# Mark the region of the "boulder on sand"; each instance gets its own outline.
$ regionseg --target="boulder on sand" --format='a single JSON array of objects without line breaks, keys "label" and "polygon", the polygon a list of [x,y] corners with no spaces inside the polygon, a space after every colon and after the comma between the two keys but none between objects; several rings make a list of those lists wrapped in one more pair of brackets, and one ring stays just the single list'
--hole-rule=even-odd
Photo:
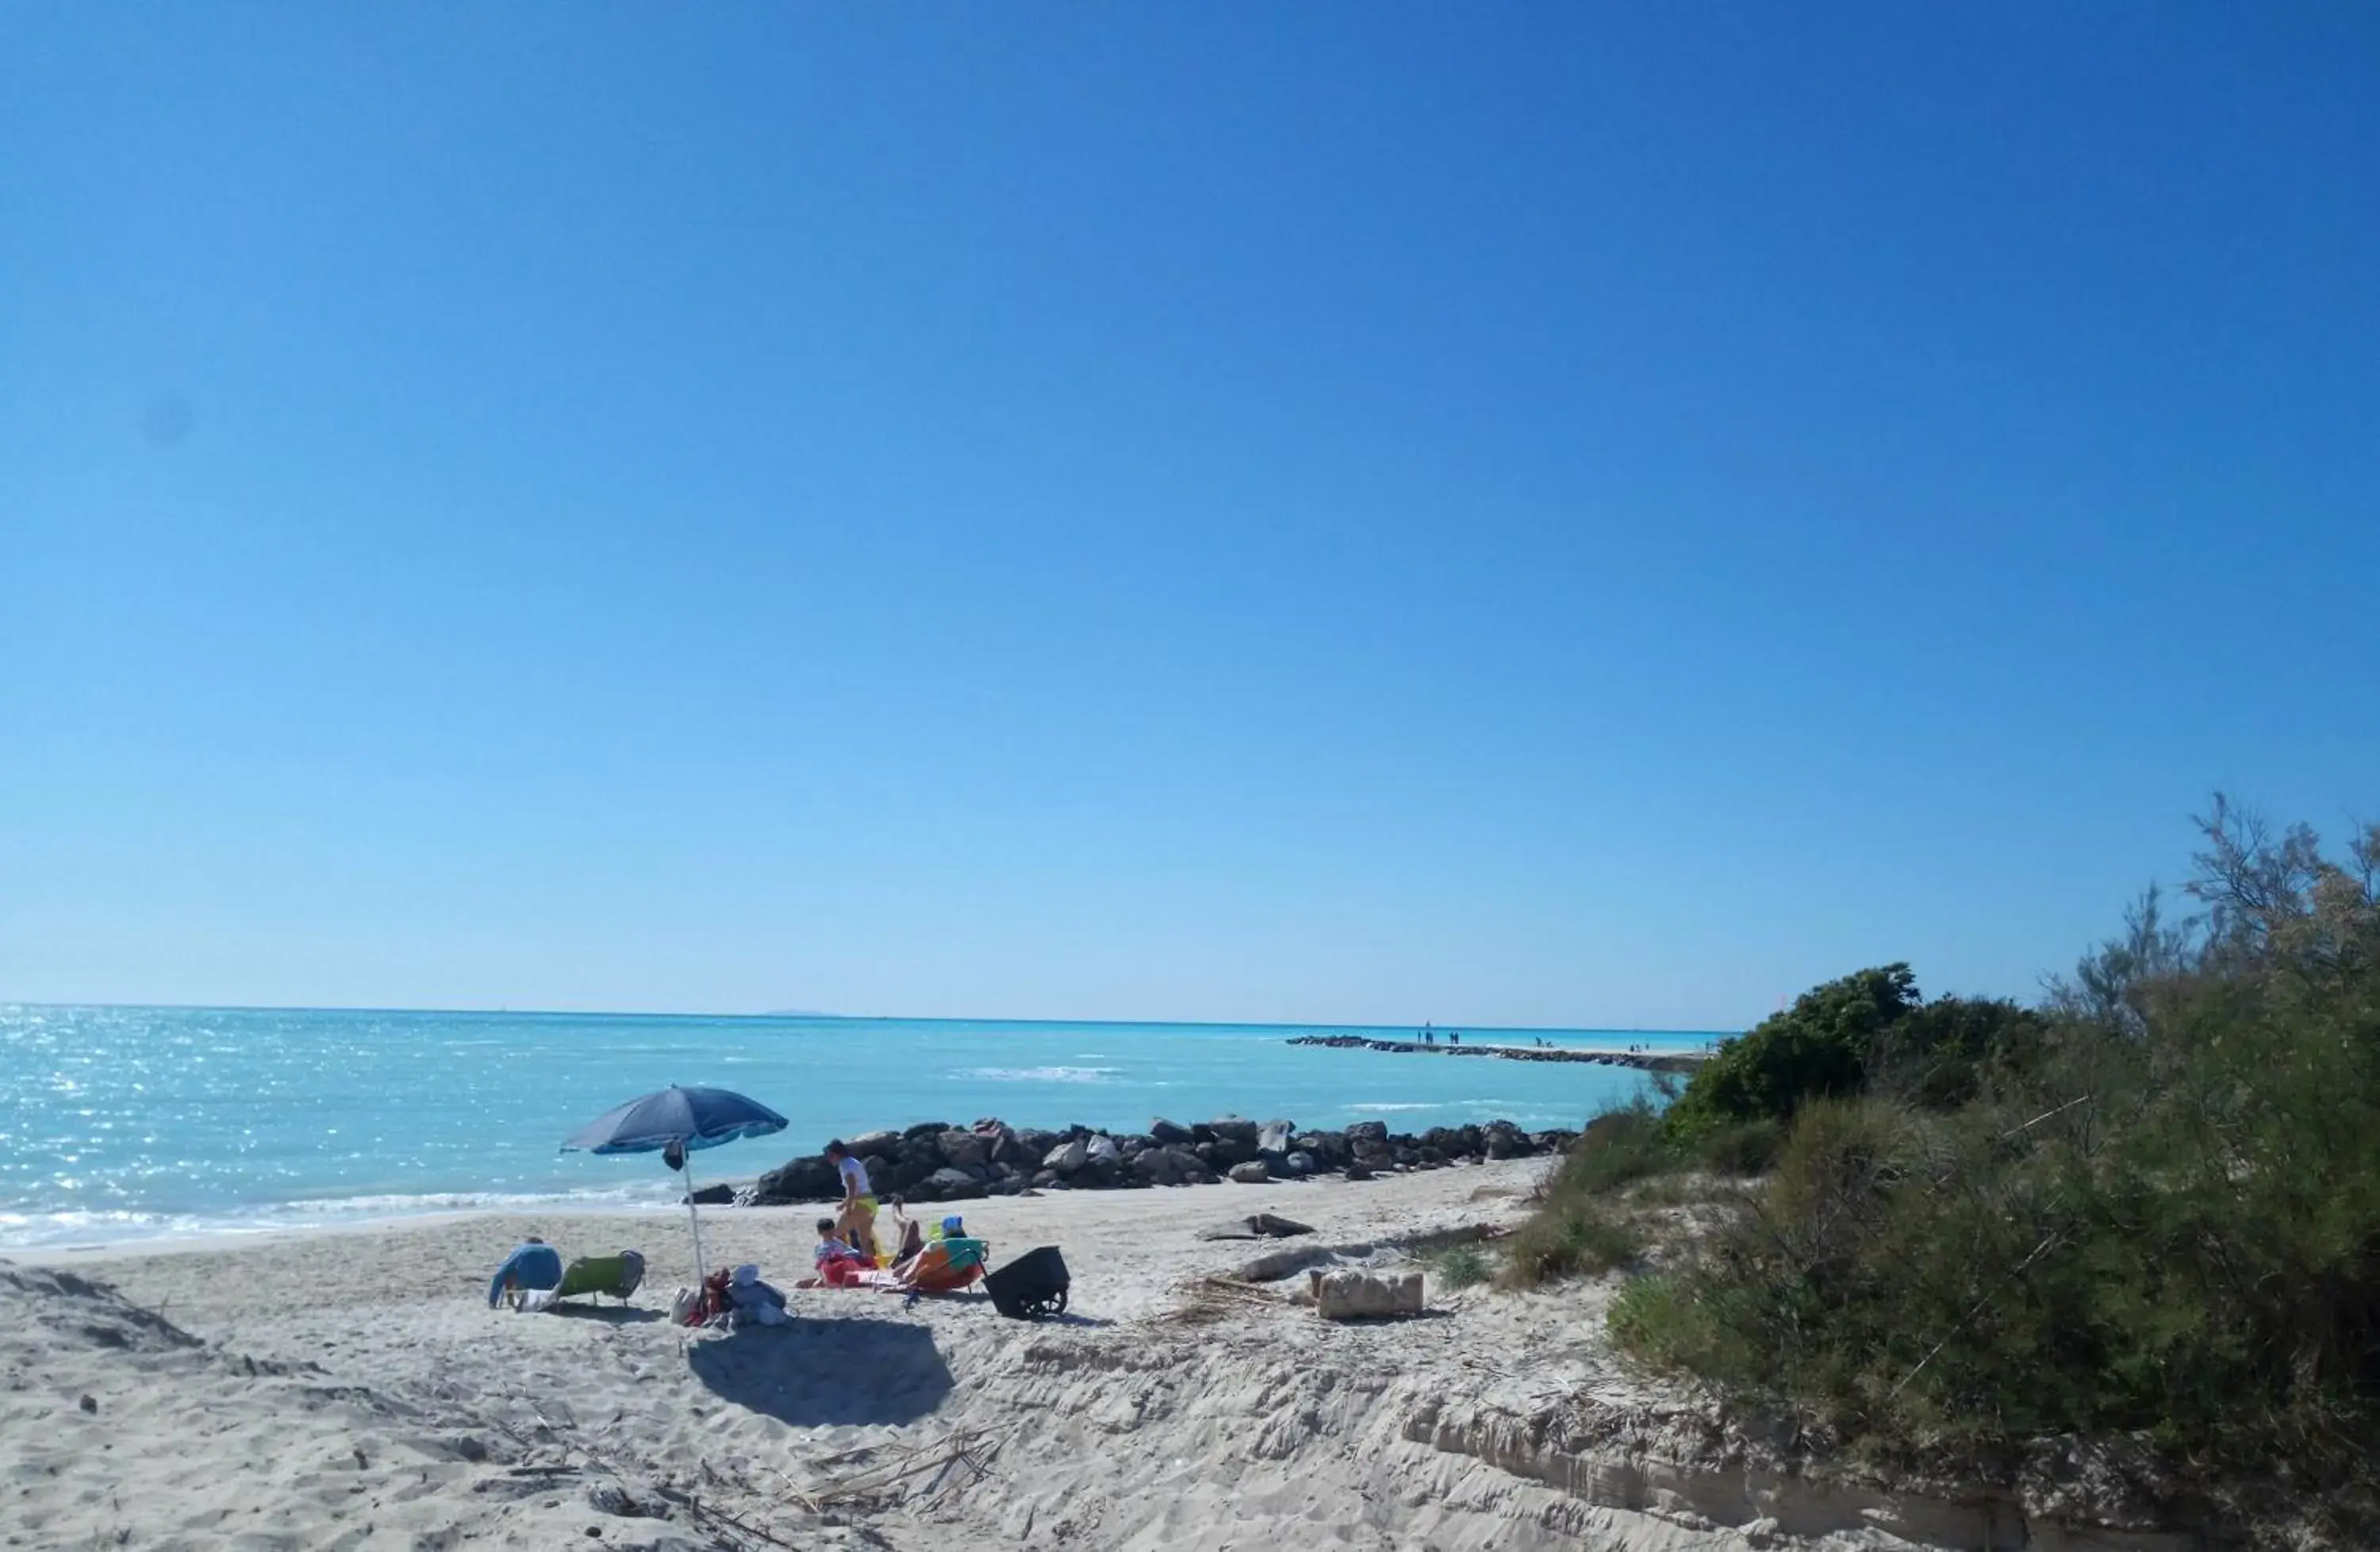
[{"label": "boulder on sand", "polygon": [[1054,1146],[1042,1160],[1044,1168],[1062,1176],[1070,1175],[1083,1169],[1088,1158],[1088,1146],[1082,1138],[1075,1138]]},{"label": "boulder on sand", "polygon": [[1199,1231],[1198,1237],[1204,1241],[1244,1240],[1300,1236],[1315,1232],[1310,1226],[1267,1212],[1259,1212]]},{"label": "boulder on sand", "polygon": [[1260,1184],[1269,1182],[1271,1178],[1269,1167],[1259,1158],[1236,1164],[1228,1171],[1230,1179],[1240,1183]]},{"label": "boulder on sand", "polygon": [[1156,1143],[1166,1146],[1188,1146],[1196,1140],[1191,1129],[1160,1118],[1152,1121],[1148,1134]]}]

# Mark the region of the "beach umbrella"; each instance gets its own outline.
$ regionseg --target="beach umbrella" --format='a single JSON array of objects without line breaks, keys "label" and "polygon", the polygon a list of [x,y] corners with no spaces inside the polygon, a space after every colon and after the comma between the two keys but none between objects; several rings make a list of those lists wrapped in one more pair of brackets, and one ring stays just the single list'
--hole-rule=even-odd
[{"label": "beach umbrella", "polygon": [[673,1086],[623,1104],[587,1125],[562,1145],[562,1151],[584,1150],[600,1156],[662,1151],[665,1163],[683,1176],[693,1237],[698,1287],[705,1272],[688,1155],[695,1150],[775,1133],[788,1125],[785,1118],[746,1096],[720,1088]]}]

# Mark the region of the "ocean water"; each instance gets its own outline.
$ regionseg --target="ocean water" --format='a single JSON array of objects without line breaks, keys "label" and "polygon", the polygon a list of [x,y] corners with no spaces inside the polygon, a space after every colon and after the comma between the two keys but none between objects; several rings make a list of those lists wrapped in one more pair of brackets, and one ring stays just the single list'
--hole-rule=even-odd
[{"label": "ocean water", "polygon": [[[1413,1034],[1409,1029],[1014,1022],[26,1006],[0,1008],[0,1248],[300,1226],[464,1208],[669,1205],[677,1187],[655,1157],[598,1158],[557,1152],[562,1138],[619,1102],[674,1082],[747,1092],[789,1118],[785,1133],[698,1153],[697,1181],[748,1178],[836,1135],[931,1120],[1141,1130],[1157,1115],[1186,1122],[1233,1113],[1329,1128],[1373,1118],[1402,1131],[1505,1117],[1530,1128],[1570,1126],[1643,1090],[1647,1079],[1624,1068],[1291,1047],[1299,1033]],[[1465,1042],[1694,1049],[1716,1035],[1464,1030]]]}]

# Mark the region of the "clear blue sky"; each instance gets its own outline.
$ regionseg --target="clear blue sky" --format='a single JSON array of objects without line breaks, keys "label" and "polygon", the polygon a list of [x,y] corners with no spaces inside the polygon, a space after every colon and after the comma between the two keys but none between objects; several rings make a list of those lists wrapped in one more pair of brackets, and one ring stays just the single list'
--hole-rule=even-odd
[{"label": "clear blue sky", "polygon": [[2334,831],[2380,807],[2380,13],[2362,6],[1197,5],[11,6],[0,33],[0,998],[1737,1026],[1816,978],[1907,957],[1928,989],[2026,992],[2189,854],[2188,817],[2215,787]]}]

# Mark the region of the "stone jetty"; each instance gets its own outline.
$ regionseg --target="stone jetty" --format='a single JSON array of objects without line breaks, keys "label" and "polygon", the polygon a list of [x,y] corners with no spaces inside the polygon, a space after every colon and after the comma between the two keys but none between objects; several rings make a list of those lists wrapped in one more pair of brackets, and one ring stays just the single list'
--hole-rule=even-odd
[{"label": "stone jetty", "polygon": [[[1124,1189],[1223,1182],[1257,1183],[1335,1175],[1355,1180],[1398,1171],[1439,1169],[1466,1161],[1558,1155],[1577,1139],[1575,1130],[1526,1131],[1510,1121],[1433,1128],[1415,1134],[1390,1134],[1383,1122],[1358,1122],[1342,1130],[1301,1128],[1287,1120],[1257,1122],[1234,1116],[1185,1125],[1159,1118],[1146,1133],[1114,1133],[1080,1126],[1059,1131],[1014,1127],[991,1118],[963,1127],[936,1122],[853,1135],[844,1144],[864,1164],[880,1200],[898,1194],[912,1203],[958,1201],[1050,1190]],[[735,1194],[740,1205],[772,1206],[835,1200],[842,1191],[836,1169],[819,1155],[792,1159]]]},{"label": "stone jetty", "polygon": [[1308,1035],[1289,1038],[1289,1045],[1365,1049],[1397,1054],[1435,1054],[1457,1057],[1488,1057],[1516,1061],[1603,1064],[1656,1073],[1692,1073],[1708,1056],[1705,1051],[1610,1051],[1566,1048],[1456,1043],[1442,1037],[1434,1044],[1350,1035]]}]

